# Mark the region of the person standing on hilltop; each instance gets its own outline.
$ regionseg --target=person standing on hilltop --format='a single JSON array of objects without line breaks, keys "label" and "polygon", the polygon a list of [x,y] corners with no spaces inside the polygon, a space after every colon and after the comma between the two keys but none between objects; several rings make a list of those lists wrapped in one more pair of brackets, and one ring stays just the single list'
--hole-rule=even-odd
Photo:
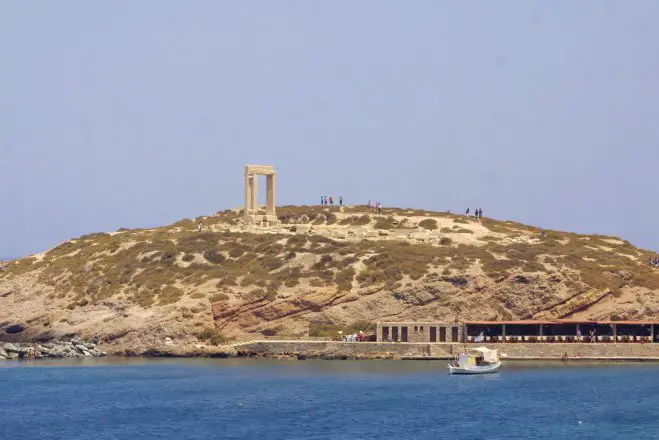
[{"label": "person standing on hilltop", "polygon": [[466,211],[466,215],[468,216],[470,212],[470,208],[467,208]]},{"label": "person standing on hilltop", "polygon": [[199,221],[197,229],[199,233],[200,232],[202,231],[202,223],[200,222]]},{"label": "person standing on hilltop", "polygon": [[343,200],[342,196],[339,196],[339,206],[343,206]]},{"label": "person standing on hilltop", "polygon": [[329,198],[329,203],[332,207],[334,203],[333,197],[331,195]]}]

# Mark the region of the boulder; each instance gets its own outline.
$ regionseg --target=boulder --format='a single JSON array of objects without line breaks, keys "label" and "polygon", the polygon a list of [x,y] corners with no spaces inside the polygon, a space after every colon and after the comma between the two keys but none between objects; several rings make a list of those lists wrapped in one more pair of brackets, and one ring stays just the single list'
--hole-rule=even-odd
[{"label": "boulder", "polygon": [[83,352],[87,351],[87,347],[85,345],[78,343],[79,344],[74,344],[74,349],[79,352],[81,353],[85,353]]},{"label": "boulder", "polygon": [[23,350],[19,347],[18,347],[11,343],[5,343],[3,347],[6,352],[11,353],[19,353]]},{"label": "boulder", "polygon": [[7,357],[7,352],[2,348],[0,348],[0,359],[6,359]]}]

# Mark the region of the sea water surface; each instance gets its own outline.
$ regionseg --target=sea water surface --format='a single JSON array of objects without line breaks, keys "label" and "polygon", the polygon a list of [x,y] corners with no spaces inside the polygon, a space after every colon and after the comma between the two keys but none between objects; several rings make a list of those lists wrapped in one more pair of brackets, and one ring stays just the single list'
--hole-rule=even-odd
[{"label": "sea water surface", "polygon": [[659,364],[552,364],[508,363],[498,374],[475,376],[449,376],[444,361],[282,361],[238,359],[204,360],[142,360],[109,358],[104,360],[0,362],[0,439],[297,439],[633,439],[659,438]]}]

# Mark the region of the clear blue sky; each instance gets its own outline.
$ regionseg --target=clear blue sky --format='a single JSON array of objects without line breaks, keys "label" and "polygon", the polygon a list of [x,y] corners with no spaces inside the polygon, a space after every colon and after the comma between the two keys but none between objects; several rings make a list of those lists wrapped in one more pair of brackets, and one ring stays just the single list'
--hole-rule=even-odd
[{"label": "clear blue sky", "polygon": [[619,235],[642,247],[659,249],[657,189],[659,132],[659,2],[655,1],[403,1],[191,1],[155,0],[3,2],[0,15],[0,256],[18,256],[41,251],[69,238],[91,232],[168,224],[177,220],[239,206],[243,200],[243,164],[272,164],[278,169],[279,204],[315,204],[321,195],[342,195],[348,204],[378,200],[384,205],[459,211],[480,206],[486,215],[561,230]]}]

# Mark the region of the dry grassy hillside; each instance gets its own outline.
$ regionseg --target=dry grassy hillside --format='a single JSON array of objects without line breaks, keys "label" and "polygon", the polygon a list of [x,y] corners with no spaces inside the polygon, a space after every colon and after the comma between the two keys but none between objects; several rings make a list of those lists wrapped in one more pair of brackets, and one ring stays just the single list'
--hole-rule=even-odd
[{"label": "dry grassy hillside", "polygon": [[[654,317],[659,309],[659,272],[646,265],[650,253],[614,237],[545,231],[521,224],[415,210],[387,209],[379,216],[362,207],[331,208],[309,207],[279,207],[280,227],[265,229],[243,226],[239,210],[231,210],[193,220],[184,220],[167,227],[93,234],[73,239],[39,255],[5,264],[0,274],[0,329],[19,323],[25,331],[4,338],[46,339],[75,334],[100,337],[106,344],[138,350],[160,344],[167,337],[188,343],[270,335],[287,336],[318,335],[376,320],[439,320],[557,317],[628,319]],[[203,224],[203,232],[197,232],[197,221]]]}]

